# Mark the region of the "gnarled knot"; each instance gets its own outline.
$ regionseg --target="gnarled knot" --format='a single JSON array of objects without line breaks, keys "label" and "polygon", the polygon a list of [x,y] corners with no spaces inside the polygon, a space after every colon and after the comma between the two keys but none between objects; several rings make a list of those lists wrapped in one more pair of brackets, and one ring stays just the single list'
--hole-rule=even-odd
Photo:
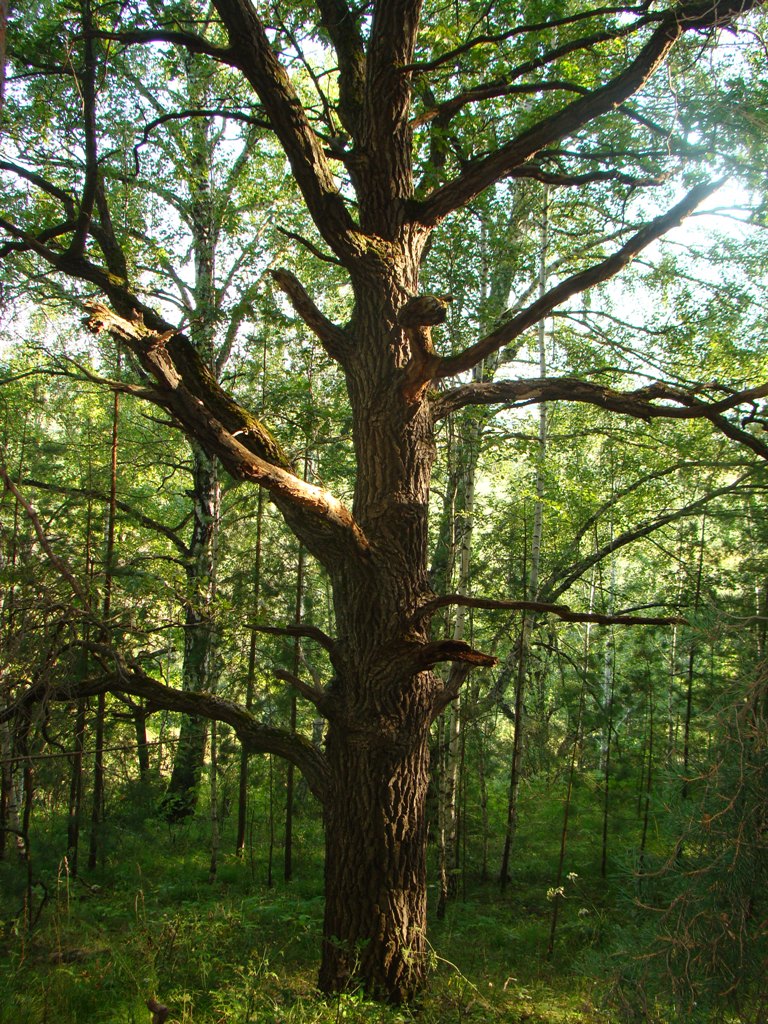
[{"label": "gnarled knot", "polygon": [[454,297],[450,295],[426,295],[416,296],[408,300],[401,308],[398,313],[397,318],[400,325],[405,328],[414,328],[438,325],[446,321],[448,306]]}]

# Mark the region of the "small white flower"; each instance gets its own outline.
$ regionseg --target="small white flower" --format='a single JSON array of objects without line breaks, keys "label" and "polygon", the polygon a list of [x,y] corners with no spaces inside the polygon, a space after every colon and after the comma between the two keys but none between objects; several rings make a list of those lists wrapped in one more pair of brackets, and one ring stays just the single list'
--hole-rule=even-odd
[{"label": "small white flower", "polygon": [[572,883],[575,883],[576,879],[580,876],[575,872],[570,872],[567,876],[568,881]]}]

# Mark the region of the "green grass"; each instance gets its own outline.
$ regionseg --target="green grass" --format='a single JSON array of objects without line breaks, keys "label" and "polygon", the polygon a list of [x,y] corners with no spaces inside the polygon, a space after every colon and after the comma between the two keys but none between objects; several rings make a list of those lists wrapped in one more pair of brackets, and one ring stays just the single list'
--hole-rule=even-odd
[{"label": "green grass", "polygon": [[185,1024],[365,1021],[467,1021],[594,1022],[608,1019],[591,1008],[587,992],[557,967],[542,970],[529,951],[546,938],[544,917],[513,925],[514,901],[496,902],[487,891],[452,905],[446,919],[433,929],[434,973],[428,993],[409,1009],[382,1008],[355,992],[331,1000],[318,997],[314,985],[322,917],[322,900],[318,894],[306,895],[307,885],[254,889],[233,879],[238,865],[227,864],[228,881],[206,885],[204,856],[195,865],[188,857],[183,881],[176,872],[149,880],[144,869],[93,892],[79,884],[59,885],[32,936],[6,937],[6,953],[0,974],[0,1023],[5,1024],[108,1024],[126,1024],[149,1020],[144,1001],[153,994],[172,1008],[172,1018]]},{"label": "green grass", "polygon": [[[241,861],[224,853],[214,885],[208,883],[207,823],[203,817],[172,831],[156,819],[112,818],[106,862],[82,881],[69,878],[57,850],[67,830],[61,818],[38,821],[33,856],[35,928],[26,933],[18,915],[25,893],[26,869],[9,860],[0,865],[0,1024],[148,1024],[147,997],[154,996],[171,1008],[170,1024],[404,1024],[470,1024],[614,1024],[637,1020],[655,1024],[691,1019],[663,1008],[670,1000],[661,985],[640,1009],[636,1004],[638,955],[648,937],[633,905],[632,842],[637,827],[628,793],[611,835],[610,878],[599,879],[600,818],[587,779],[577,794],[565,871],[567,875],[553,957],[546,959],[552,908],[546,892],[554,883],[559,838],[560,788],[525,793],[510,885],[502,895],[496,882],[481,883],[471,869],[461,878],[460,893],[441,922],[429,915],[433,974],[426,992],[409,1008],[381,1007],[354,990],[336,998],[322,998],[315,989],[323,912],[320,826],[310,811],[297,824],[294,881],[267,887],[266,850],[261,846]],[[278,850],[274,870],[276,879],[282,870]],[[697,1020],[740,1020],[702,1015]]]}]

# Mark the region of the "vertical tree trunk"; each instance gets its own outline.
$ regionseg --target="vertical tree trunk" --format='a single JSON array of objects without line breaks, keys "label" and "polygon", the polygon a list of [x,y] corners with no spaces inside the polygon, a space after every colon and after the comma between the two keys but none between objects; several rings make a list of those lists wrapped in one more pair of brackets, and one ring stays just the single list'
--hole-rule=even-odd
[{"label": "vertical tree trunk", "polygon": [[[525,704],[524,699],[526,676],[531,634],[535,622],[530,614],[523,613],[519,638],[514,709],[514,732],[509,785],[507,819],[500,874],[502,890],[509,881],[509,866],[511,851],[517,826],[518,800],[522,766]],[[535,485],[536,489],[527,591],[529,600],[535,600],[538,595],[544,507],[545,469],[547,450],[547,403],[539,403],[538,443]],[[539,294],[544,295],[547,285],[547,255],[549,243],[549,221],[548,190],[544,191],[540,239]],[[542,319],[537,326],[539,369],[541,378],[547,377],[546,338],[546,325]]]},{"label": "vertical tree trunk", "polygon": [[[193,526],[187,562],[187,584],[182,681],[183,689],[215,692],[217,683],[216,636],[213,607],[216,593],[217,546],[220,523],[220,490],[218,460],[191,439]],[[199,356],[215,378],[220,373],[224,356],[217,356],[215,342],[218,317],[221,311],[221,301],[216,284],[216,254],[220,222],[213,193],[213,149],[210,118],[192,118],[189,123],[189,135],[182,149],[187,158],[184,170],[189,189],[188,226],[191,232],[195,274],[192,291],[193,301],[187,311],[190,323],[190,338]],[[185,716],[182,720],[173,768],[165,799],[166,812],[170,820],[180,820],[194,812],[200,775],[203,770],[207,731],[205,723]],[[206,106],[210,81],[195,61],[185,54],[184,61],[188,94],[192,106]]]},{"label": "vertical tree trunk", "polygon": [[[667,692],[667,724],[666,733],[667,745],[666,754],[667,762],[671,766],[675,756],[677,712],[676,708],[677,700],[676,687],[678,639],[678,625],[673,625],[670,646],[669,671],[669,678]],[[678,599],[678,607],[680,603]]]},{"label": "vertical tree trunk", "polygon": [[[113,413],[111,442],[110,481],[105,558],[105,577],[102,610],[102,618],[108,630],[111,610],[112,587],[114,571],[114,560],[117,483],[120,395],[116,390],[113,397]],[[91,832],[89,846],[88,867],[91,871],[97,866],[104,816],[104,772],[105,696],[102,692],[97,698],[96,718],[94,732],[95,746],[92,803]],[[118,351],[116,375],[120,375],[120,356]],[[109,642],[109,637],[104,637],[105,642]]]},{"label": "vertical tree trunk", "polygon": [[86,723],[86,712],[87,702],[81,698],[77,703],[73,734],[74,751],[72,755],[68,809],[67,854],[69,876],[76,877],[78,873],[79,843],[82,802],[83,776],[83,758]]},{"label": "vertical tree trunk", "polygon": [[[255,625],[259,621],[261,593],[262,528],[263,524],[264,492],[260,489],[257,496],[256,527],[253,576],[252,604],[251,613]],[[238,817],[236,839],[236,855],[241,858],[244,850],[248,813],[248,773],[249,757],[245,748],[241,749],[238,789]],[[252,627],[249,632],[249,647],[245,697],[245,705],[248,710],[252,710],[254,695],[257,643],[257,631]]]},{"label": "vertical tree trunk", "polygon": [[[215,690],[215,626],[213,618],[213,604],[216,587],[215,575],[220,508],[220,494],[217,459],[208,455],[196,442],[191,442],[193,457],[193,484],[194,522],[187,567],[188,590],[184,633],[183,688],[194,691]],[[204,721],[185,716],[182,720],[173,768],[165,799],[166,813],[171,820],[180,820],[194,812],[199,781],[204,762],[207,729]]]},{"label": "vertical tree trunk", "polygon": [[7,837],[12,835],[19,860],[25,860],[27,856],[27,847],[20,809],[19,789],[14,769],[17,762],[11,736],[11,730],[8,722],[1,722],[0,727],[0,766],[2,785],[1,793],[2,803],[0,810],[0,827],[2,831],[0,838],[0,860],[6,857],[8,848]]},{"label": "vertical tree trunk", "polygon": [[326,854],[325,863],[326,897],[323,954],[319,985],[325,990],[341,990],[355,977],[367,978],[372,995],[407,998],[423,980],[426,957],[426,825],[425,804],[428,780],[428,730],[414,723],[410,734],[401,734],[396,746],[373,741],[373,730],[359,742],[333,728],[329,730],[327,748],[334,785],[334,797],[325,810]]},{"label": "vertical tree trunk", "polygon": [[[1,722],[0,727],[0,860],[5,858],[11,835],[19,860],[29,859],[28,834],[21,819],[18,774],[19,758],[17,760],[19,729],[28,730],[27,722],[19,723],[14,737],[9,722]],[[11,586],[0,589],[0,686],[3,682],[4,667],[13,664],[16,654],[16,645],[24,633],[23,615],[18,614],[15,574],[22,558],[20,547],[21,506],[18,495],[14,495],[12,521],[7,554],[7,564],[11,574]],[[26,469],[27,447],[29,442],[29,413],[26,412],[18,430],[19,458],[15,476],[20,481]],[[22,770],[21,792],[26,795],[26,768]],[[4,700],[9,700],[10,689],[3,689]],[[0,558],[6,558],[4,551]],[[25,799],[25,807],[30,803]]]},{"label": "vertical tree trunk", "polygon": [[[67,845],[67,858],[69,874],[73,877],[77,876],[79,864],[79,846],[82,810],[83,786],[83,760],[87,719],[88,700],[82,698],[77,701],[75,715],[68,810]],[[89,498],[87,507],[84,562],[86,579],[91,580],[93,570],[92,547],[92,505]],[[83,645],[80,657],[79,671],[84,679],[87,675],[89,658],[87,650]],[[89,626],[86,622],[84,639],[87,643]]]},{"label": "vertical tree trunk", "polygon": [[268,779],[268,839],[267,862],[267,876],[266,883],[269,889],[274,885],[274,874],[273,870],[275,842],[275,811],[274,788],[274,766],[273,757],[270,753],[268,760],[269,764]]},{"label": "vertical tree trunk", "polygon": [[[682,799],[687,799],[689,795],[690,734],[693,711],[693,687],[695,675],[695,669],[696,647],[695,642],[692,638],[690,645],[687,665],[686,682],[686,694],[683,739],[683,772]],[[705,543],[705,520],[702,516],[694,598],[694,613],[698,612],[700,606],[703,571],[703,563]]]},{"label": "vertical tree trunk", "polygon": [[[430,574],[433,587],[438,591],[452,589],[463,595],[470,594],[470,573],[474,516],[475,482],[483,438],[490,416],[485,410],[474,409],[470,414],[449,417],[448,463],[449,470],[439,534]],[[461,778],[456,763],[466,738],[460,696],[458,696],[441,719],[440,761],[436,766],[438,809],[437,841],[439,892],[437,914],[442,918],[448,901],[454,893],[460,861],[459,843],[458,788]],[[487,256],[490,215],[485,211],[480,214],[481,278],[479,284],[479,306],[483,325],[488,330],[508,306],[511,281],[511,265],[491,265]],[[498,355],[493,355],[476,366],[472,372],[473,382],[487,382],[493,379],[499,363]],[[457,610],[453,626],[454,640],[464,640],[466,611],[460,606]],[[485,849],[483,870],[487,872],[487,848]],[[484,801],[482,811],[485,820],[487,806]],[[450,627],[450,616],[446,614],[446,625]],[[484,833],[487,845],[487,828]]]},{"label": "vertical tree trunk", "polygon": [[[648,709],[647,718],[647,764],[644,789],[644,803],[638,863],[638,893],[642,892],[648,834],[650,818],[650,810],[653,779],[654,733],[654,698],[651,674],[649,669],[648,673],[647,704]],[[680,845],[677,852],[680,857],[682,849]]]},{"label": "vertical tree trunk", "polygon": [[607,874],[610,800],[611,765],[611,743],[613,727],[613,682],[612,684],[608,707],[608,716],[606,726],[607,738],[602,751],[603,759],[603,796],[602,819],[601,864],[600,873],[602,878],[606,878]]},{"label": "vertical tree trunk", "polygon": [[218,728],[217,723],[213,721],[210,728],[210,763],[209,767],[210,789],[210,811],[211,831],[209,873],[208,881],[211,885],[215,880],[217,873],[219,852],[221,843],[220,836],[220,825],[218,799]]},{"label": "vertical tree trunk", "polygon": [[147,712],[141,704],[135,704],[131,711],[136,739],[139,770],[139,777],[142,783],[148,782],[150,770],[149,748],[146,727]]},{"label": "vertical tree trunk", "polygon": [[478,781],[480,792],[480,802],[482,837],[482,846],[480,879],[484,884],[488,879],[488,865],[490,830],[488,810],[488,791],[486,765],[486,750],[487,734],[485,725],[482,725],[479,738],[478,763],[477,762]]},{"label": "vertical tree trunk", "polygon": [[[31,858],[30,839],[30,826],[34,795],[34,775],[33,764],[29,750],[29,735],[32,723],[29,718],[25,718],[17,725],[17,748],[23,764],[22,777],[23,807],[20,826],[21,834],[18,838],[18,847],[20,859],[30,862]],[[28,871],[28,879],[30,876],[31,867]]]},{"label": "vertical tree trunk", "polygon": [[551,922],[547,950],[547,959],[551,958],[553,953],[560,906],[563,896],[562,890],[563,874],[568,835],[568,828],[573,788],[577,764],[584,704],[585,690],[585,676],[580,691],[577,724],[570,762],[567,789],[564,805],[560,844],[555,884],[553,888]]},{"label": "vertical tree trunk", "polygon": [[[605,647],[603,657],[602,697],[604,720],[601,743],[601,768],[603,775],[602,839],[601,844],[601,877],[605,878],[607,874],[611,771],[611,752],[614,724],[615,656],[615,640],[613,627],[609,627],[605,639]],[[611,555],[608,594],[608,612],[613,614],[616,583],[616,559]],[[613,521],[610,523],[610,539],[613,540]]]},{"label": "vertical tree trunk", "polygon": [[[294,765],[290,762],[287,766],[286,781],[286,797],[284,847],[284,881],[291,881],[293,876],[293,830],[295,779]],[[299,626],[303,620],[305,577],[305,564],[306,554],[304,546],[300,543],[297,559],[294,613],[294,623]],[[294,637],[292,671],[295,678],[299,676],[301,662],[301,648],[300,637]],[[296,732],[297,722],[297,695],[292,689],[289,712],[289,728],[292,734]],[[303,464],[303,478],[307,479],[309,466],[309,449],[305,448]]]},{"label": "vertical tree trunk", "polygon": [[530,629],[530,618],[524,614],[521,626],[521,630],[518,643],[518,649],[514,707],[514,731],[507,805],[507,815],[504,842],[499,879],[503,891],[510,880],[510,872],[509,868],[512,848],[517,828],[518,798],[522,763],[524,697],[524,688],[526,669],[526,653],[528,645],[527,633]]},{"label": "vertical tree trunk", "polygon": [[[261,613],[262,561],[263,530],[265,498],[263,489],[260,488],[257,496],[251,613],[254,626],[259,622]],[[248,785],[249,757],[245,748],[241,748],[238,788],[238,817],[236,839],[236,855],[241,858],[244,850],[248,813]],[[249,648],[245,695],[245,705],[248,710],[252,710],[254,697],[257,642],[258,632],[252,627],[249,632]],[[267,370],[267,339],[265,334],[261,356],[261,398],[259,413],[263,413],[265,402]]]},{"label": "vertical tree trunk", "polygon": [[[458,695],[451,703],[443,722],[442,767],[440,775],[438,820],[439,888],[437,911],[438,918],[444,917],[447,901],[456,895],[459,861],[459,830],[458,799],[460,751],[462,746],[462,724],[461,699]],[[482,426],[478,421],[467,423],[469,433],[460,443],[457,456],[460,485],[457,489],[457,507],[455,521],[455,535],[458,548],[458,571],[457,592],[463,595],[470,594],[470,576],[474,514],[475,479]],[[458,606],[453,628],[454,641],[463,641],[465,636],[467,611],[463,606]]]}]

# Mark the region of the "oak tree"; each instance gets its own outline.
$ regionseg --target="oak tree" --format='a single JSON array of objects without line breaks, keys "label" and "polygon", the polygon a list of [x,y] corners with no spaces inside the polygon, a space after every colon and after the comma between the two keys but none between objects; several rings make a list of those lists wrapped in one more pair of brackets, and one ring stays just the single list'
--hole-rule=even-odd
[{"label": "oak tree", "polygon": [[[641,420],[702,418],[762,458],[768,448],[737,412],[768,394],[768,384],[679,387],[660,381],[620,390],[592,378],[488,376],[476,368],[496,360],[551,311],[611,278],[714,194],[718,169],[728,155],[707,142],[703,115],[697,137],[677,114],[674,77],[761,11],[761,0],[691,0],[614,5],[470,2],[457,6],[411,0],[299,2],[130,0],[118,7],[89,0],[70,4],[40,1],[12,12],[8,32],[2,171],[9,190],[0,221],[0,255],[10,274],[46,277],[84,303],[88,329],[107,333],[132,353],[138,376],[108,386],[153,404],[236,480],[264,487],[301,544],[321,564],[333,587],[334,635],[300,623],[270,627],[320,645],[331,665],[327,686],[281,673],[328,723],[322,750],[297,733],[263,724],[248,710],[215,695],[165,687],[136,659],[103,642],[88,645],[101,667],[78,689],[79,696],[114,689],[160,706],[230,723],[249,750],[275,752],[299,768],[324,809],[326,904],[320,986],[340,991],[358,976],[372,994],[401,1001],[419,989],[426,975],[426,816],[430,725],[456,696],[470,669],[495,660],[460,637],[433,635],[431,620],[445,606],[548,610],[570,619],[578,613],[498,594],[482,598],[433,591],[428,574],[430,489],[437,427],[446,416],[471,406],[515,408],[543,401],[580,402]],[[194,331],[151,294],[136,256],[138,232],[126,212],[134,151],[178,120],[221,117],[224,144],[244,125],[260,126],[243,157],[258,166],[262,151],[285,154],[307,227],[289,234],[316,262],[323,300],[289,268],[273,269],[273,281],[336,365],[346,384],[355,468],[351,503],[304,476],[273,432],[222,385],[195,343]],[[449,314],[450,295],[425,293],[421,283],[433,243],[488,195],[513,196],[532,182],[612,198],[614,228],[539,282],[534,270],[530,291],[473,338],[470,320],[449,351],[438,330]],[[179,106],[158,114],[132,85],[170,48],[228,73],[233,89],[218,108]],[[328,315],[328,280],[337,288],[339,315]],[[18,686],[17,707],[35,701],[41,694]],[[603,621],[643,621],[641,617],[591,616]],[[443,679],[436,666],[453,665]]]}]

